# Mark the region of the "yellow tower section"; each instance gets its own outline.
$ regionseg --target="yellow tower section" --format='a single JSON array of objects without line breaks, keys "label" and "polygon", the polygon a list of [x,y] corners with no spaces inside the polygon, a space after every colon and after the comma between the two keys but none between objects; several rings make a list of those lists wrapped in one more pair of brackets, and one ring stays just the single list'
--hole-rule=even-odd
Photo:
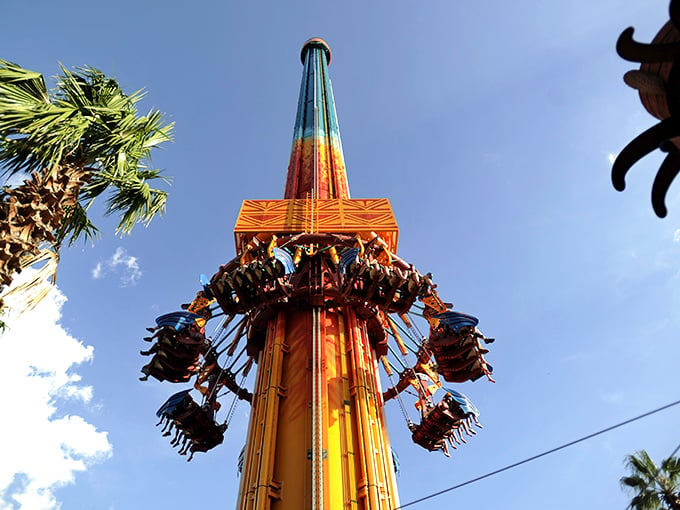
[{"label": "yellow tower section", "polygon": [[376,360],[364,328],[350,307],[336,310],[313,307],[309,310],[281,312],[268,324],[265,345],[260,354],[238,509],[392,509],[398,505],[391,452],[382,407],[380,385],[376,375]]}]

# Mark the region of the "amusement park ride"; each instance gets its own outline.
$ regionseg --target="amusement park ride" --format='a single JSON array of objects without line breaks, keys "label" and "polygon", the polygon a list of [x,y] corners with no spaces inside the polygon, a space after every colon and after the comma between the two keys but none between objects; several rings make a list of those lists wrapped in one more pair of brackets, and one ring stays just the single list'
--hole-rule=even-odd
[{"label": "amusement park ride", "polygon": [[[303,75],[284,200],[244,200],[234,231],[237,255],[210,278],[203,276],[197,297],[181,311],[159,316],[148,340],[153,346],[142,354],[153,358],[142,368],[143,376],[176,383],[194,382],[193,387],[174,394],[157,412],[163,432],[184,455],[207,451],[221,443],[239,399],[252,405],[246,445],[238,462],[241,476],[238,509],[392,509],[399,506],[394,472],[396,464],[388,437],[383,404],[397,399],[416,445],[449,455],[449,448],[465,442],[464,435],[474,435],[479,411],[458,391],[442,389],[442,382],[461,383],[491,376],[492,367],[485,361],[486,344],[494,341],[481,335],[475,317],[451,310],[452,305],[440,300],[431,277],[397,256],[398,228],[388,199],[350,199],[328,67],[332,53],[322,39],[311,39],[302,48]],[[223,421],[217,422],[218,398],[232,393],[232,401]],[[411,421],[402,397],[411,394],[419,419]],[[257,367],[253,391],[243,386],[252,367]],[[220,317],[212,336],[205,337],[206,323]],[[378,365],[383,367],[390,387],[382,391]],[[419,321],[429,329],[427,336],[420,333]],[[197,403],[190,393],[195,389],[201,400]],[[434,399],[441,388],[444,397]]]}]

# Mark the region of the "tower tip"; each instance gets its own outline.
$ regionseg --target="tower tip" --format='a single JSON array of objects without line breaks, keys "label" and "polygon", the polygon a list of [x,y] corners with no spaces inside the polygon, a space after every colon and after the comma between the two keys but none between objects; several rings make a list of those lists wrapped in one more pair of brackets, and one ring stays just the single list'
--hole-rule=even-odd
[{"label": "tower tip", "polygon": [[330,64],[331,58],[331,51],[329,46],[327,42],[321,38],[312,38],[307,41],[304,44],[301,51],[301,60],[304,66],[305,60],[305,56],[308,49],[314,47],[322,48],[325,54],[327,65]]}]

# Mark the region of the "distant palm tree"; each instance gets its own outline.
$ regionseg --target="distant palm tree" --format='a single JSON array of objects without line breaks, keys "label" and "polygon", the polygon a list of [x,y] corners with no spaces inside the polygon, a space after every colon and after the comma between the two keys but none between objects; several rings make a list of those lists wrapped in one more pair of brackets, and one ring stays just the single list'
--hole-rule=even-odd
[{"label": "distant palm tree", "polygon": [[635,493],[630,505],[633,510],[680,510],[680,459],[672,456],[662,461],[659,468],[645,451],[643,450],[626,457],[626,464],[632,475],[620,478],[621,486]]},{"label": "distant palm tree", "polygon": [[[95,240],[100,233],[87,214],[96,198],[105,193],[105,215],[120,215],[116,233],[127,234],[139,221],[146,224],[165,208],[167,192],[149,187],[148,182],[155,179],[165,180],[158,171],[147,167],[151,149],[171,139],[172,124],[165,122],[160,112],[152,110],[145,115],[138,115],[136,104],[145,94],[140,91],[126,96],[115,81],[91,66],[69,71],[62,66],[55,90],[48,90],[42,75],[0,59],[0,171],[6,176],[28,176],[22,185],[4,188],[0,193],[0,288],[10,284],[17,272],[31,264],[43,263],[43,271],[38,283],[52,279],[62,244],[72,245],[78,239]],[[23,291],[37,288],[34,278]]]}]

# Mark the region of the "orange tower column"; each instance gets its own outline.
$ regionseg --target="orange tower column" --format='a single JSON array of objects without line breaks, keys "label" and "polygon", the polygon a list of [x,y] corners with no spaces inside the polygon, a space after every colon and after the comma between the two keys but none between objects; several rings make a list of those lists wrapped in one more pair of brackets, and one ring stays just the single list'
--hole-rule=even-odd
[{"label": "orange tower column", "polygon": [[249,314],[249,352],[257,358],[257,374],[238,504],[238,509],[315,510],[386,510],[398,507],[398,496],[377,368],[381,348],[370,330],[378,312],[367,304],[348,299],[342,285],[342,267],[337,254],[379,239],[386,250],[396,251],[397,227],[387,200],[356,200],[350,199],[330,80],[327,70],[331,55],[327,43],[313,38],[302,47],[303,76],[284,200],[244,202],[235,230],[238,254],[246,261],[251,251],[279,248],[294,254],[295,271],[291,274],[287,299],[263,305]]}]

